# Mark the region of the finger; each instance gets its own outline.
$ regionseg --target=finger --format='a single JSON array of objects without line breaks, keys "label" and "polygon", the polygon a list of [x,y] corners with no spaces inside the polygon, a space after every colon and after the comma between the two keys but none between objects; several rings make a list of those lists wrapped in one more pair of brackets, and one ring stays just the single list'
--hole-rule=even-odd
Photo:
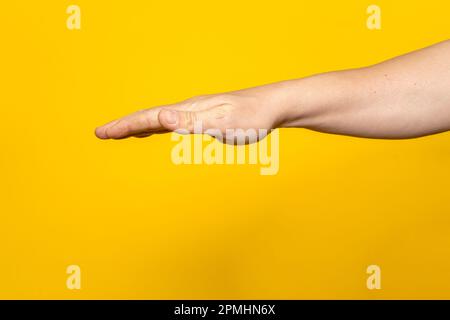
[{"label": "finger", "polygon": [[218,128],[217,123],[218,118],[216,110],[213,108],[205,110],[197,111],[190,111],[177,109],[167,108],[163,108],[159,113],[159,122],[162,126],[168,130],[173,131],[188,133],[199,133],[203,132],[208,129]]},{"label": "finger", "polygon": [[134,137],[139,138],[143,138],[151,136],[155,134],[169,133],[167,132],[170,132],[166,129],[162,129],[160,130],[153,130],[148,132],[138,133],[140,134],[135,134]]},{"label": "finger", "polygon": [[96,129],[95,133],[98,138],[103,139],[120,139],[143,134],[158,133],[156,132],[166,131],[166,128],[162,127],[158,119],[158,114],[161,108],[154,108],[139,111],[132,114],[106,124]]}]

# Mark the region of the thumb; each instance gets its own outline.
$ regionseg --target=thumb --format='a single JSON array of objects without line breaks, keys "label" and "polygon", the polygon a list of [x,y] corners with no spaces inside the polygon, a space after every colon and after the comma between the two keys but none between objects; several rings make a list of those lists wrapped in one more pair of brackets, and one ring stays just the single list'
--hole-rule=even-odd
[{"label": "thumb", "polygon": [[196,111],[191,111],[168,109],[161,109],[158,116],[159,121],[163,127],[171,131],[178,131],[181,133],[194,133],[195,128],[196,133],[205,132],[203,131],[210,128],[214,128],[214,119],[213,114],[210,110]]}]

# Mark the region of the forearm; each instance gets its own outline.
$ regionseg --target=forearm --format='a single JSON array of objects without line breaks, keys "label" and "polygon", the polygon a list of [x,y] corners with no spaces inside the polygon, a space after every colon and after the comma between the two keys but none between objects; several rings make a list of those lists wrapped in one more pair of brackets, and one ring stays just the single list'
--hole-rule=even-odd
[{"label": "forearm", "polygon": [[275,92],[280,98],[278,106],[281,110],[279,127],[301,127],[323,132],[375,138],[410,138],[450,130],[450,42],[447,41],[431,47],[402,56],[371,67],[323,74],[297,80],[293,80],[271,85],[269,91]]}]

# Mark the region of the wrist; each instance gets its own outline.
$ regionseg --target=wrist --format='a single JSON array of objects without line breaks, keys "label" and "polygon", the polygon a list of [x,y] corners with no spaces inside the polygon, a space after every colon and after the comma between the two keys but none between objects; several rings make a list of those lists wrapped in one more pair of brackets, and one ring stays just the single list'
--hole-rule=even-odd
[{"label": "wrist", "polygon": [[324,124],[325,119],[331,114],[338,112],[343,108],[347,107],[349,102],[348,95],[351,86],[348,80],[347,72],[332,72],[295,80],[286,81],[280,83],[281,97],[279,108],[280,113],[277,127],[299,127],[312,129]]}]

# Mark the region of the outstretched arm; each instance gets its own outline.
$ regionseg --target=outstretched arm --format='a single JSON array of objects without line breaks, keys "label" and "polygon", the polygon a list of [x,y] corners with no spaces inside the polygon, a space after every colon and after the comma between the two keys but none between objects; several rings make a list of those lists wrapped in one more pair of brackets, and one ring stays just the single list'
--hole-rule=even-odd
[{"label": "outstretched arm", "polygon": [[331,133],[372,138],[412,138],[450,130],[450,40],[365,68],[326,73],[295,80],[291,80],[233,92],[195,97],[179,103],[143,110],[114,121],[96,129],[96,136],[102,139],[118,139],[134,136],[140,137],[182,129],[193,132],[195,123],[201,121],[203,130],[217,129],[226,134],[226,129],[271,129],[279,127],[296,127]]}]

